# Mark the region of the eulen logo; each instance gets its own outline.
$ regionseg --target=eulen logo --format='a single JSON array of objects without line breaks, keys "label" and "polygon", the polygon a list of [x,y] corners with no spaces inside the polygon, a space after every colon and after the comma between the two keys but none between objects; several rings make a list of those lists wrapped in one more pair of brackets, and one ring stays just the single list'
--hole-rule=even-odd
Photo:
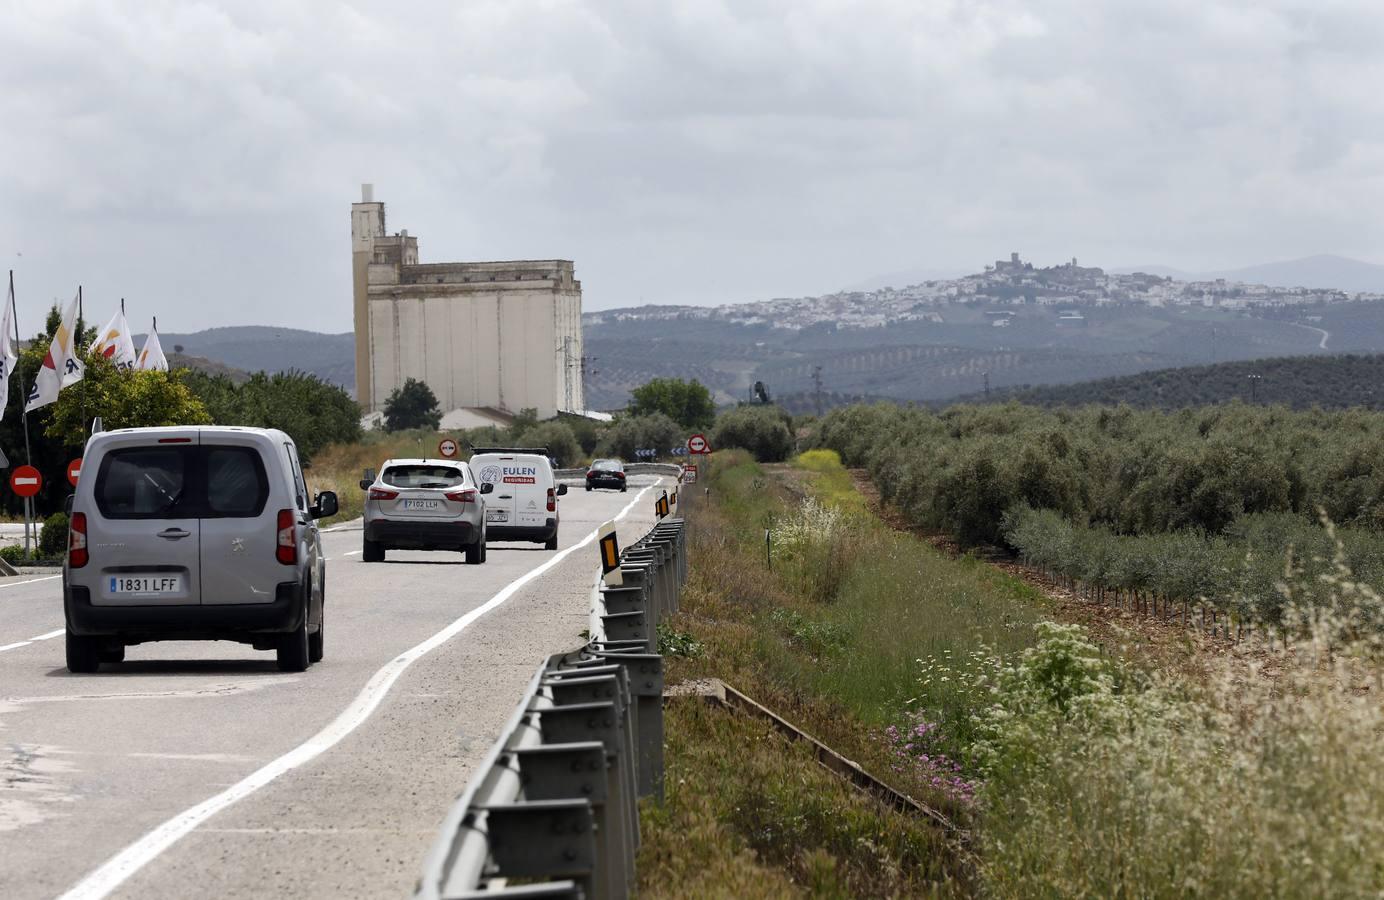
[{"label": "eulen logo", "polygon": [[500,480],[501,474],[500,466],[494,465],[482,467],[479,476],[481,483],[494,483]]}]

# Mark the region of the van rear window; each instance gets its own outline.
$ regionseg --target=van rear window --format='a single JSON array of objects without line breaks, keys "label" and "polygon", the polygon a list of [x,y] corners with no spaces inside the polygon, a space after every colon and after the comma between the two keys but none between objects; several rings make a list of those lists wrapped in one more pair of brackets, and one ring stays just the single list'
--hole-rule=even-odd
[{"label": "van rear window", "polygon": [[98,472],[94,491],[97,507],[103,517],[110,519],[163,519],[253,517],[260,515],[268,498],[268,480],[260,455],[253,447],[233,446],[162,445],[116,449],[105,455]]}]

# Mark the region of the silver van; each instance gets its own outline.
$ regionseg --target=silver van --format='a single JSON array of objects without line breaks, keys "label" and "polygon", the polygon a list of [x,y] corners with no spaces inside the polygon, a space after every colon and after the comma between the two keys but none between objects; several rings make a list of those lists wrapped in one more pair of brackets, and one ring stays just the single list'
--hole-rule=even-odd
[{"label": "silver van", "polygon": [[232,640],[276,651],[279,669],[300,672],[324,656],[325,561],[316,520],[336,513],[337,497],[327,490],[310,499],[294,442],[283,431],[240,427],[176,427],[117,430],[95,434],[88,442],[71,509],[68,552],[63,571],[67,668],[73,672],[95,672],[102,662],[121,662],[127,645],[160,640]]}]

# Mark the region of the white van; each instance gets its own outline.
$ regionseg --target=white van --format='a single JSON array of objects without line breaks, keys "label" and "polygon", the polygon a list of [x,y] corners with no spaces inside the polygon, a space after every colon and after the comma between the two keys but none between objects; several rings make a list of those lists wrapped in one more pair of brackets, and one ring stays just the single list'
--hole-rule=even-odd
[{"label": "white van", "polygon": [[488,494],[485,507],[487,539],[542,542],[547,550],[557,550],[559,518],[557,498],[567,493],[567,486],[557,484],[547,450],[543,448],[476,448],[470,461],[470,467],[478,483],[494,485],[493,492]]}]

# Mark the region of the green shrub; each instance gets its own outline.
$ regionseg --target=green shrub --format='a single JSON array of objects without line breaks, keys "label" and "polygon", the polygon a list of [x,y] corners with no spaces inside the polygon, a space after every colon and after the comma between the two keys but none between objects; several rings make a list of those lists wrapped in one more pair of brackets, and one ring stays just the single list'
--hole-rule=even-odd
[{"label": "green shrub", "polygon": [[776,462],[786,460],[795,450],[795,440],[789,424],[789,416],[777,407],[761,405],[746,405],[725,412],[717,419],[709,437],[713,449],[743,448],[749,451],[759,462]]},{"label": "green shrub", "polygon": [[65,513],[59,512],[51,515],[43,522],[38,541],[38,556],[45,558],[60,558],[66,553],[68,540],[68,518]]},{"label": "green shrub", "polygon": [[22,544],[13,544],[0,547],[0,558],[13,565],[23,562],[26,558]]},{"label": "green shrub", "polygon": [[620,416],[609,426],[596,448],[595,455],[599,457],[616,457],[629,461],[634,460],[636,449],[655,449],[662,455],[685,442],[687,435],[683,428],[667,416],[661,413],[641,416]]}]

